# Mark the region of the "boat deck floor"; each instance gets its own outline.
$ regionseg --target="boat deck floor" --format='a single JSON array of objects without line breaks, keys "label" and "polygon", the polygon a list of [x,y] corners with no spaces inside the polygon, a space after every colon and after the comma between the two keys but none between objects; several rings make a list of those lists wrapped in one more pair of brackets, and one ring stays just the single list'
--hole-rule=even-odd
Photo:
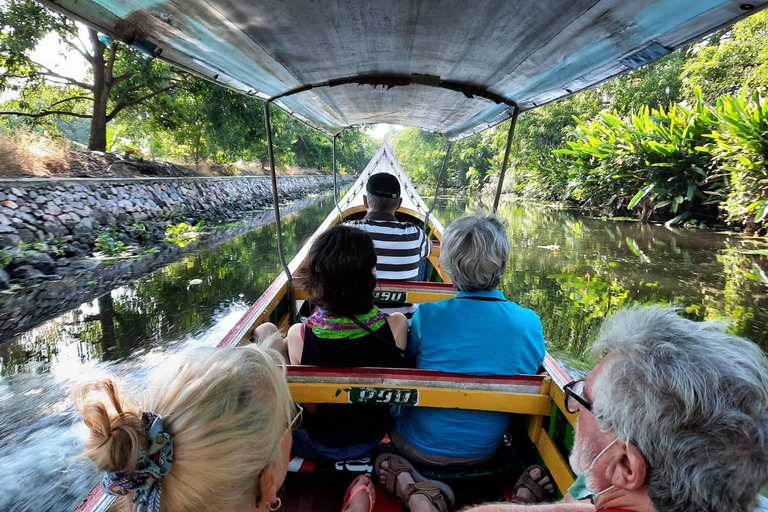
[{"label": "boat deck floor", "polygon": [[[330,475],[317,475],[289,474],[285,483],[281,511],[290,512],[341,512],[345,492],[356,476],[350,474]],[[491,478],[464,478],[462,479],[445,480],[456,494],[457,502],[454,509],[459,510],[467,506],[483,503],[503,501],[514,481]],[[399,500],[388,496],[383,486],[376,484],[376,499],[374,512],[399,512],[405,509]]]}]

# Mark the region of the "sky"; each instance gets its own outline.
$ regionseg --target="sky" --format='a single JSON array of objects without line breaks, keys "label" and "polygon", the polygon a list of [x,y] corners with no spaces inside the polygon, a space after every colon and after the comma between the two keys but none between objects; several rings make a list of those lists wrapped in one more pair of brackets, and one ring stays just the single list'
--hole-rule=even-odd
[{"label": "sky", "polygon": [[[69,51],[61,42],[55,33],[51,33],[40,41],[37,47],[30,55],[34,61],[43,65],[62,75],[78,80],[82,80],[86,78],[88,67],[87,62],[73,51]],[[13,99],[20,94],[16,91],[4,91],[0,93],[0,102]],[[85,36],[84,26],[81,26],[81,34]]]},{"label": "sky", "polygon": [[383,140],[385,133],[391,128],[392,128],[398,131],[405,127],[401,125],[389,124],[377,124],[375,125],[369,125],[366,129],[366,133],[372,137],[379,140]]}]

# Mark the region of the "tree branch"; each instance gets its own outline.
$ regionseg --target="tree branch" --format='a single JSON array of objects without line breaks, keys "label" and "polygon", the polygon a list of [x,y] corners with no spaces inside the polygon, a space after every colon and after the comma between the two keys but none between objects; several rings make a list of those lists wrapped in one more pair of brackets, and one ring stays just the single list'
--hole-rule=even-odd
[{"label": "tree branch", "polygon": [[109,47],[110,53],[107,65],[107,76],[109,80],[111,80],[112,86],[119,82],[112,81],[113,71],[114,65],[117,53],[117,49],[118,47],[117,42],[113,42]]},{"label": "tree branch", "polygon": [[94,87],[90,84],[84,83],[67,76],[61,75],[55,72],[46,66],[32,61],[30,62],[46,71],[39,74],[43,76],[48,76],[61,79],[73,85],[75,85],[84,89],[93,91]]},{"label": "tree branch", "polygon": [[20,117],[40,118],[52,115],[70,116],[74,117],[83,118],[87,119],[93,117],[89,114],[80,114],[72,112],[62,111],[53,111],[47,110],[37,113],[31,113],[8,111],[0,111],[0,115],[12,115]]},{"label": "tree branch", "polygon": [[67,102],[79,99],[94,101],[93,98],[86,96],[75,96],[59,101],[58,101],[48,106],[49,109],[57,105]]},{"label": "tree branch", "polygon": [[70,41],[63,41],[66,46],[72,50],[80,54],[85,60],[91,64],[93,63],[93,57],[78,46]]},{"label": "tree branch", "polygon": [[111,80],[110,86],[113,87],[122,82],[131,78],[136,74],[134,73],[125,73],[125,74],[115,77]]},{"label": "tree branch", "polygon": [[168,91],[174,87],[174,85],[170,85],[170,86],[160,89],[142,97],[134,100],[126,101],[122,101],[117,104],[107,117],[107,121],[111,121],[120,111],[128,107],[136,105],[141,103],[155,96]]}]

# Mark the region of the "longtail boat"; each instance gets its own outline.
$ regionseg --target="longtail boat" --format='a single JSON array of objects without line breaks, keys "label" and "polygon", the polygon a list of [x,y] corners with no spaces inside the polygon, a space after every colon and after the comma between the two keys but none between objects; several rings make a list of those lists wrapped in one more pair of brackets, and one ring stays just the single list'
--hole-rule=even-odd
[{"label": "longtail boat", "polygon": [[[334,175],[337,139],[343,130],[353,126],[378,123],[404,124],[439,133],[449,142],[440,175],[444,174],[453,142],[511,119],[492,210],[498,205],[516,122],[520,113],[573,94],[648,63],[766,7],[768,0],[745,2],[729,0],[554,0],[549,2],[484,0],[409,0],[367,1],[245,0],[37,0],[115,39],[217,84],[265,101],[264,113],[274,197],[276,190],[270,107],[274,106],[333,138]],[[464,472],[429,474],[455,484],[471,481],[464,503],[493,497],[526,462],[538,459],[550,470],[561,494],[574,480],[565,458],[571,445],[575,417],[563,410],[563,386],[571,379],[549,354],[540,375],[485,377],[407,370],[288,367],[288,377],[294,400],[319,403],[373,403],[502,411],[518,415],[516,441],[491,465]],[[399,178],[404,194],[398,217],[422,224],[434,245],[425,282],[381,282],[376,296],[389,302],[421,303],[451,297],[456,291],[439,265],[439,243],[443,228],[416,192],[386,143],[379,150],[348,193],[339,202],[318,230],[363,216],[362,193],[366,179],[372,172],[390,172]],[[284,329],[311,307],[293,274],[307,254],[307,246],[288,264],[282,253],[279,207],[275,200],[277,241],[283,272],[219,344],[222,349],[249,342],[254,328],[269,320]],[[290,510],[337,510],[350,473],[371,469],[370,459],[322,465],[294,459],[284,507]],[[96,487],[76,510],[88,512],[118,509]],[[377,509],[387,506],[386,500],[377,499]],[[486,481],[493,489],[484,491]]]},{"label": "longtail boat", "polygon": [[[534,460],[544,462],[563,494],[571,484],[574,477],[566,462],[575,416],[564,410],[562,388],[569,381],[566,373],[551,356],[547,354],[541,375],[477,376],[411,369],[365,368],[334,368],[288,365],[287,376],[293,399],[298,402],[325,403],[368,403],[500,411],[519,415],[516,445],[507,445],[490,461],[473,468],[454,471],[422,470],[425,476],[444,479],[454,485],[454,480],[470,481],[476,478],[483,479],[484,492],[478,494],[476,482],[469,499],[502,499],[506,484],[528,464],[519,456],[520,452],[535,452]],[[426,271],[429,281],[379,281],[374,298],[389,303],[419,303],[451,298],[457,291],[439,263],[440,241],[444,227],[426,205],[397,160],[390,146],[385,141],[346,194],[288,265],[291,275],[295,273],[305,258],[314,239],[328,228],[341,222],[363,218],[366,211],[362,200],[368,178],[375,173],[386,172],[396,176],[401,185],[403,201],[396,215],[399,219],[413,222],[425,228],[433,244]],[[372,457],[352,461],[316,462],[294,457],[289,466],[288,490],[283,499],[283,510],[339,510],[344,492],[353,474],[373,470]],[[253,331],[264,322],[272,322],[285,332],[292,323],[290,284],[286,273],[281,273],[220,342],[218,348],[223,349],[253,342]],[[77,512],[115,511],[125,509],[127,500],[115,500],[96,486],[78,508]],[[293,281],[295,312],[304,318],[311,313],[307,295],[297,281]],[[389,502],[381,495],[377,500],[380,507]],[[529,447],[518,445],[522,436]]]}]

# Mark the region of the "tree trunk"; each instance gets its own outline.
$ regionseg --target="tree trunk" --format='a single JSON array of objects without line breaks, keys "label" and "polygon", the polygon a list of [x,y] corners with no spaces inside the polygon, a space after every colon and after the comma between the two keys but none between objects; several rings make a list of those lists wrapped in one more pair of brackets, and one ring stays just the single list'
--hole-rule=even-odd
[{"label": "tree trunk", "polygon": [[94,94],[94,103],[91,121],[88,149],[91,151],[98,151],[102,152],[106,151],[106,141],[107,115],[106,111],[107,107],[107,95],[104,91],[100,94]]},{"label": "tree trunk", "polygon": [[93,55],[92,64],[94,80],[93,99],[93,106],[88,148],[91,151],[98,151],[102,152],[106,151],[107,104],[109,93],[109,77],[106,76],[107,67],[104,61],[104,53],[106,49],[106,45],[99,40],[97,32],[92,29],[89,29],[90,38],[93,46]]}]

